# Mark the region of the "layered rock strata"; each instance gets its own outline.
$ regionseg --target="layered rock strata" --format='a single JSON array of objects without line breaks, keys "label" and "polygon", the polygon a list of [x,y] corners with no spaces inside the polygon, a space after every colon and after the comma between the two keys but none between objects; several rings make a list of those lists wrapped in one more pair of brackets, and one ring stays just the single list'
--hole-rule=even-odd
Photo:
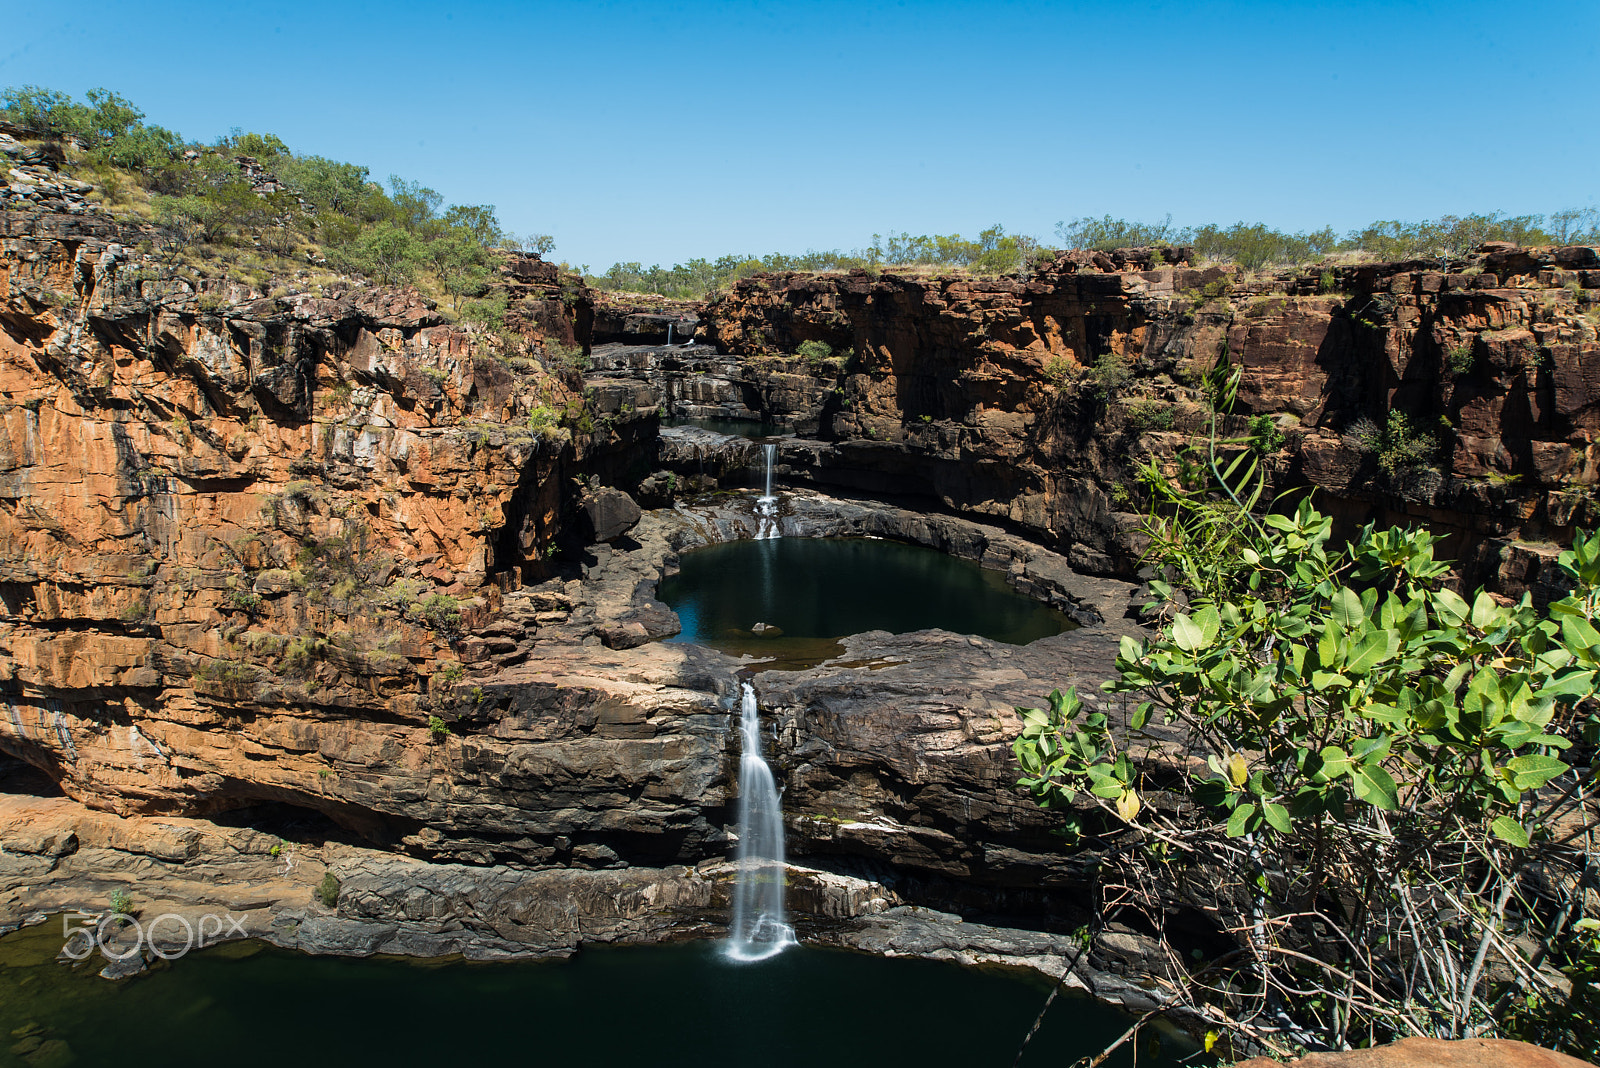
[{"label": "layered rock strata", "polygon": [[[1238,406],[1221,427],[1226,435],[1261,434],[1276,488],[1313,486],[1320,504],[1346,522],[1423,523],[1450,537],[1441,552],[1459,560],[1464,583],[1539,592],[1556,544],[1600,521],[1595,488],[1600,479],[1600,253],[1591,248],[1524,249],[1489,245],[1465,261],[1363,264],[1271,277],[1250,276],[1230,267],[1149,266],[1149,254],[1064,255],[1029,279],[787,274],[746,278],[706,310],[709,336],[727,355],[704,361],[679,352],[637,356],[624,372],[649,381],[666,409],[694,415],[740,410],[791,426],[833,448],[794,447],[787,476],[854,490],[916,492],[941,507],[1014,525],[1069,556],[1080,569],[1127,576],[1137,564],[1135,461],[1148,454],[1168,460],[1209,422],[1203,378],[1222,352],[1245,369]],[[805,341],[827,342],[834,358],[805,360],[789,355]],[[1249,424],[1251,416],[1265,416],[1283,441]]]}]

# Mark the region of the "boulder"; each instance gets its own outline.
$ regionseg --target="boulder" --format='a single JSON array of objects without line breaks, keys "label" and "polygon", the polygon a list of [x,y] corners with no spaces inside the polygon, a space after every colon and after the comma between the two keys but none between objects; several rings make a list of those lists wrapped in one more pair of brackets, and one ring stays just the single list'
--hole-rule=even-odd
[{"label": "boulder", "polygon": [[633,528],[640,521],[642,510],[629,494],[616,488],[606,487],[586,493],[580,504],[588,539],[594,542],[610,542]]}]

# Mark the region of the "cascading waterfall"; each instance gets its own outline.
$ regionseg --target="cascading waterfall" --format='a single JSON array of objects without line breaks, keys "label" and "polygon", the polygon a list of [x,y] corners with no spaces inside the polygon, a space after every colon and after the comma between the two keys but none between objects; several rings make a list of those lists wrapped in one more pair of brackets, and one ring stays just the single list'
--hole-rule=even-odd
[{"label": "cascading waterfall", "polygon": [[758,521],[756,540],[768,540],[782,537],[777,518],[777,499],[773,493],[773,476],[777,446],[774,442],[763,445],[765,468],[765,487],[763,495],[757,499],[755,511]]},{"label": "cascading waterfall", "polygon": [[796,943],[792,927],[785,922],[785,891],[784,834],[780,802],[772,772],[763,758],[756,695],[749,682],[742,685],[741,714],[742,749],[739,780],[737,870],[732,917],[726,951],[728,959],[744,962],[764,960]]}]

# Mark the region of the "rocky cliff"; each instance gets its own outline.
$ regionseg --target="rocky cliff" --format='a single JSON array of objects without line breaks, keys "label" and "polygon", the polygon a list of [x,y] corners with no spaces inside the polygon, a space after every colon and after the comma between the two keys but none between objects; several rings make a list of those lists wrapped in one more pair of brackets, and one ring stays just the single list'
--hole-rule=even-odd
[{"label": "rocky cliff", "polygon": [[[0,748],[42,767],[76,797],[115,811],[212,811],[256,800],[321,798],[316,805],[374,824],[364,796],[390,789],[383,776],[359,771],[389,762],[427,764],[463,669],[452,641],[495,615],[506,592],[546,576],[570,535],[580,479],[629,464],[648,419],[596,419],[570,370],[547,371],[537,357],[541,341],[586,341],[585,302],[562,295],[574,284],[529,256],[509,262],[504,282],[529,343],[512,353],[503,337],[453,325],[415,292],[335,284],[311,291],[287,279],[267,294],[214,263],[212,277],[175,258],[160,230],[113,221],[34,168],[34,180],[13,182],[0,222],[0,680],[6,706]],[[340,754],[341,775],[310,753]]]},{"label": "rocky cliff", "polygon": [[[1168,458],[1209,415],[1200,379],[1224,345],[1245,367],[1244,414],[1268,414],[1285,438],[1268,449],[1279,484],[1310,481],[1349,517],[1413,515],[1458,532],[1466,561],[1508,589],[1537,584],[1543,542],[1595,517],[1595,250],[1491,250],[1457,273],[1401,264],[1340,268],[1317,278],[1259,279],[1114,257],[1065,257],[1030,281],[850,276],[753,278],[710,307],[606,305],[530,256],[506,263],[506,334],[454,325],[414,292],[348,286],[263,286],[185,268],[155,230],[111,221],[67,184],[40,179],[8,190],[0,234],[0,752],[40,769],[69,799],[7,817],[0,926],[29,913],[32,888],[50,883],[56,906],[108,885],[67,847],[68,831],[142,865],[116,843],[207,816],[262,827],[327,816],[355,851],[320,854],[355,891],[296,944],[345,951],[565,950],[585,936],[548,930],[573,900],[606,937],[659,937],[668,905],[702,925],[721,901],[715,866],[729,846],[730,725],[740,678],[752,678],[771,724],[795,852],[815,869],[817,914],[840,919],[904,904],[947,910],[858,925],[839,940],[885,951],[1062,961],[1089,877],[1013,781],[1014,708],[1073,681],[1092,694],[1127,630],[1128,583],[1086,581],[1080,572],[1127,573],[1134,556],[1128,462],[1144,452]],[[749,500],[710,496],[638,514],[598,483],[645,485],[663,506],[683,494],[657,467],[723,479],[753,461],[747,443],[656,427],[662,410],[763,416],[801,432],[778,452],[787,479],[907,498],[915,507],[791,491],[779,517],[785,535],[845,533],[902,538],[978,560],[1089,625],[1021,648],[945,633],[854,635],[828,663],[796,672],[671,642],[678,621],[653,595],[679,552],[756,532]],[[1134,1005],[1156,944],[1145,931],[1115,930],[1096,946],[1095,981]],[[1396,466],[1353,427],[1405,410],[1438,437],[1426,461]],[[202,848],[162,857],[185,888],[213,877]],[[229,832],[228,862],[263,870],[267,838]],[[1210,944],[1204,917],[1179,916],[1168,934],[1186,949]],[[599,339],[594,374],[583,382],[562,347]],[[828,341],[834,355],[792,356],[804,340]]]},{"label": "rocky cliff", "polygon": [[[1145,454],[1170,458],[1210,417],[1202,376],[1223,353],[1244,369],[1239,405],[1223,423],[1226,434],[1248,434],[1251,416],[1266,416],[1281,439],[1261,429],[1277,488],[1316,486],[1320,505],[1349,522],[1420,522],[1452,536],[1443,552],[1460,560],[1463,580],[1511,591],[1539,587],[1541,570],[1574,527],[1600,523],[1595,487],[1600,478],[1600,253],[1589,247],[1541,249],[1488,246],[1466,261],[1343,265],[1303,274],[1249,275],[1230,267],[1152,266],[1150,251],[1063,255],[1028,280],[793,274],[747,278],[707,308],[707,333],[721,353],[674,350],[614,370],[649,379],[670,410],[693,416],[743,408],[815,438],[783,447],[788,478],[872,492],[918,493],[946,508],[1015,524],[1094,573],[1130,574],[1136,559],[1134,461]],[[831,346],[832,358],[803,360],[792,354],[808,340]]]}]

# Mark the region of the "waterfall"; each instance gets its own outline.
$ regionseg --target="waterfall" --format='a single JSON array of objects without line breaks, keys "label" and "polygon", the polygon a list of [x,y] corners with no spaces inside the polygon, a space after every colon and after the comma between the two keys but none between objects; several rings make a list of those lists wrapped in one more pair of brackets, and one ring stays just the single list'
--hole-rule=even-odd
[{"label": "waterfall", "polygon": [[755,510],[758,521],[756,540],[767,540],[781,537],[781,531],[777,521],[777,499],[773,493],[773,476],[777,447],[776,443],[767,443],[762,446],[764,455],[765,471],[765,487],[763,495],[757,499]]},{"label": "waterfall", "polygon": [[742,685],[741,714],[742,749],[739,778],[737,872],[726,957],[743,962],[764,960],[796,942],[793,930],[785,921],[784,897],[785,893],[784,834],[780,801],[772,773],[762,756],[759,717],[755,692],[749,682]]}]

